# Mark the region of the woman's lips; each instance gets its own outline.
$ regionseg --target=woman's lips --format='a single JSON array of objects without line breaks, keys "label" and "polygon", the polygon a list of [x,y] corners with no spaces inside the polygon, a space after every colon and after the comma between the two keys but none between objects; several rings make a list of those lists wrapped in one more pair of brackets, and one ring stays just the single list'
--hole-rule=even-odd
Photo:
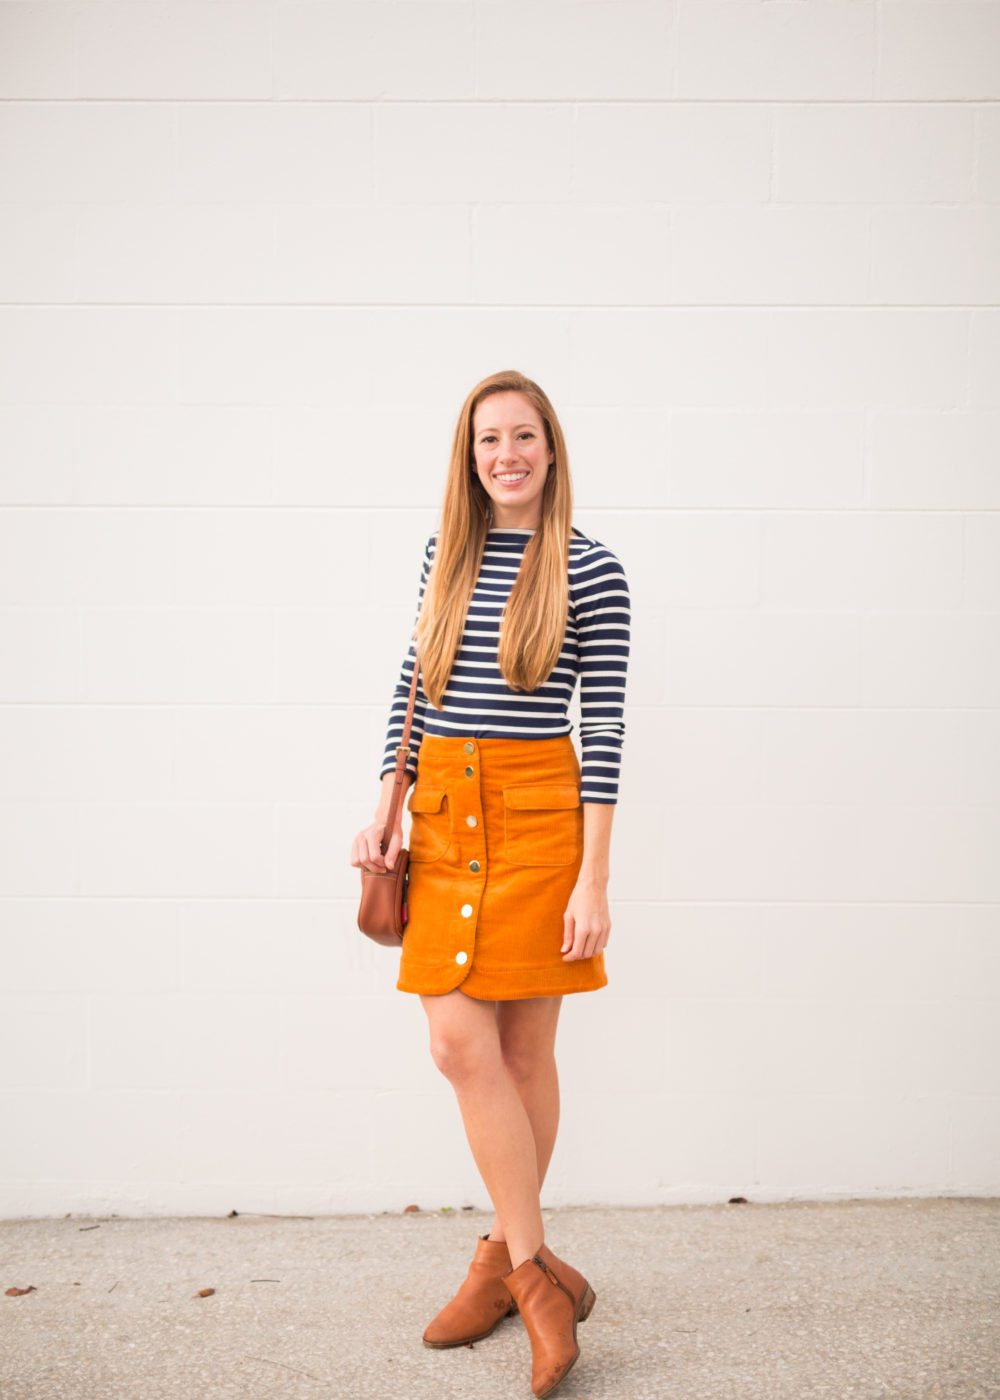
[{"label": "woman's lips", "polygon": [[495,474],[494,479],[499,485],[509,488],[513,488],[520,485],[529,478],[530,472],[525,472],[516,479],[512,480],[504,480],[500,474]]}]

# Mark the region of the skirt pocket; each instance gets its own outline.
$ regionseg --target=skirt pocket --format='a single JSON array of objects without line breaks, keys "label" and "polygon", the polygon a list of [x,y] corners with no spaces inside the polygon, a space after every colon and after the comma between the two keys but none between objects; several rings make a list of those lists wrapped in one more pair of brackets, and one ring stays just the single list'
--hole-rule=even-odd
[{"label": "skirt pocket", "polygon": [[572,864],[580,856],[582,845],[582,814],[579,788],[574,784],[547,783],[510,786],[504,788],[504,854],[511,864],[529,866],[562,866]]},{"label": "skirt pocket", "polygon": [[409,841],[409,859],[416,862],[431,863],[441,858],[449,847],[451,838],[449,806],[446,789],[418,783],[414,785],[407,805],[412,817]]}]

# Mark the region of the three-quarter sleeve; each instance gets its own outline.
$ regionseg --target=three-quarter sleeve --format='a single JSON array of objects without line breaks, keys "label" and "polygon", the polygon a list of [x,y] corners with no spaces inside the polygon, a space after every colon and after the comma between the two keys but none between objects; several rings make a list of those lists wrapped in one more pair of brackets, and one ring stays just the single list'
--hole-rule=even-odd
[{"label": "three-quarter sleeve", "polygon": [[[395,769],[397,749],[401,741],[416,655],[416,643],[411,640],[408,651],[403,661],[398,682],[394,690],[389,716],[380,779]],[[410,751],[406,764],[406,770],[416,776],[419,748],[423,738],[427,698],[423,689],[422,671],[418,678],[409,742]],[[437,535],[432,535],[427,542],[421,567],[416,618],[419,612],[433,559],[433,550]]]},{"label": "three-quarter sleeve", "polygon": [[630,639],[630,597],[624,570],[616,556],[603,545],[597,544],[580,558],[573,572],[571,599],[577,629],[580,661],[580,685],[581,801],[616,804],[624,733],[624,702]]}]

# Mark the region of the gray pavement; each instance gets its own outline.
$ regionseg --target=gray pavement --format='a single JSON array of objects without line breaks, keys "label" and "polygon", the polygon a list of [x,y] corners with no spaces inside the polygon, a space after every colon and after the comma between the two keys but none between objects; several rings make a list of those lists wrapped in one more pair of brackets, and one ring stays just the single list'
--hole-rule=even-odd
[{"label": "gray pavement", "polygon": [[[507,1319],[491,1337],[470,1347],[435,1352],[421,1346],[422,1329],[459,1284],[487,1215],[459,1212],[312,1218],[255,1215],[175,1219],[68,1218],[0,1221],[0,1291],[34,1284],[34,1292],[0,1299],[0,1395],[5,1400],[347,1400],[531,1400],[529,1343],[520,1318]],[[556,1394],[559,1400],[992,1400],[1000,1396],[1000,1200],[971,1198],[903,1199],[870,1201],[548,1210],[545,1218],[549,1246],[585,1273],[598,1294],[593,1316],[580,1328],[581,1358]]]}]

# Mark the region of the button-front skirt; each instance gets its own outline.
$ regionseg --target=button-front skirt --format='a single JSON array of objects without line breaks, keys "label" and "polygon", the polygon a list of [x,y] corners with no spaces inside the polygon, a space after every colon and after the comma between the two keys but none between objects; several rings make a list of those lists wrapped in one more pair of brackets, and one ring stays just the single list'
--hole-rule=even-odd
[{"label": "button-front skirt", "polygon": [[420,745],[417,776],[407,804],[411,815],[408,909],[397,988],[410,993],[444,994],[458,987],[476,999],[501,1000],[559,995],[601,988],[607,984],[603,955],[563,962],[564,913],[579,872],[584,847],[580,765],[569,735],[535,740],[425,735]]}]

